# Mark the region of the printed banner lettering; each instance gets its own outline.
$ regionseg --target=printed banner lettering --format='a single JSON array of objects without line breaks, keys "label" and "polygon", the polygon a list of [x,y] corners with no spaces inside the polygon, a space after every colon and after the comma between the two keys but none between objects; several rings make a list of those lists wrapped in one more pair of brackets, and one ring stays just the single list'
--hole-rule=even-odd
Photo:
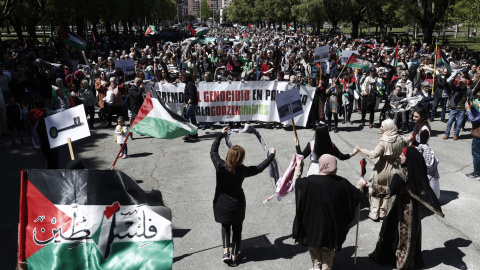
[{"label": "printed banner lettering", "polygon": [[[224,82],[220,83],[216,82],[200,82],[197,86],[199,102],[196,117],[198,122],[221,122],[254,121],[279,122],[279,117],[276,102],[276,95],[283,92],[298,86],[298,85],[285,82],[266,82],[249,81],[245,82]],[[175,112],[182,115],[185,102],[183,93],[185,86],[184,84],[156,84],[155,88],[159,91],[164,102]],[[299,86],[301,104],[305,113],[294,118],[295,124],[299,126],[306,126],[307,121],[315,90],[315,87],[305,86]]]}]

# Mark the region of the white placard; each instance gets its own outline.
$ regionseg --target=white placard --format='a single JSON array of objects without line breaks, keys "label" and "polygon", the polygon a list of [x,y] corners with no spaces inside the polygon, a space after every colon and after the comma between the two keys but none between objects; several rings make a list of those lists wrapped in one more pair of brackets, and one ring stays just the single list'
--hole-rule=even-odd
[{"label": "white placard", "polygon": [[328,46],[318,47],[316,47],[314,51],[314,63],[321,62],[325,61],[329,59],[330,45],[326,45]]},{"label": "white placard", "polygon": [[276,95],[276,103],[279,117],[281,123],[295,117],[303,114],[303,110],[300,93],[300,89],[297,87],[290,90],[280,93]]},{"label": "white placard", "polygon": [[67,143],[67,137],[74,141],[90,136],[90,133],[86,116],[83,104],[77,106],[45,118],[45,122],[50,146],[50,148],[54,148],[62,145]]},{"label": "white placard", "polygon": [[126,74],[131,74],[135,72],[134,61],[133,59],[130,59],[126,60],[115,60],[115,67],[116,69],[120,69]]},{"label": "white placard", "polygon": [[356,50],[343,50],[342,53],[341,57],[341,61],[342,65],[345,65],[347,62],[349,58],[352,54],[358,54],[358,51]]}]

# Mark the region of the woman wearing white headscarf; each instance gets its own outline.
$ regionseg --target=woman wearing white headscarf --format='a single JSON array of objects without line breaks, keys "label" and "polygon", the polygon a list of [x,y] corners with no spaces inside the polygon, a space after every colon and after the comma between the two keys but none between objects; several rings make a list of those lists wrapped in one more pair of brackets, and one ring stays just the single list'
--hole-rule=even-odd
[{"label": "woman wearing white headscarf", "polygon": [[[377,158],[369,182],[376,185],[387,186],[389,185],[394,174],[401,171],[401,165],[399,157],[403,148],[407,146],[407,142],[405,138],[397,133],[397,128],[393,120],[387,119],[382,122],[380,129],[382,133],[382,136],[374,150],[362,149],[359,145],[355,148],[372,159]],[[394,200],[392,199],[372,197],[370,199],[370,209],[369,218],[375,221],[379,221],[379,219],[383,219],[388,212],[390,207],[390,202]]]}]

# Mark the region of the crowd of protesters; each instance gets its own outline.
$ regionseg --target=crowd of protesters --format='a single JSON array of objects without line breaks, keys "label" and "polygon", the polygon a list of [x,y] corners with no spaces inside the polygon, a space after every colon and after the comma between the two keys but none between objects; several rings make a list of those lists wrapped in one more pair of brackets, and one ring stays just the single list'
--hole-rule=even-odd
[{"label": "crowd of protesters", "polygon": [[[108,128],[120,115],[132,122],[143,101],[136,89],[143,87],[140,80],[149,80],[160,83],[180,83],[180,74],[189,73],[194,82],[255,81],[267,81],[274,80],[307,85],[315,88],[315,94],[309,116],[308,126],[313,127],[319,124],[326,124],[331,131],[338,132],[342,130],[340,124],[353,124],[351,117],[355,111],[361,113],[360,126],[378,127],[385,118],[393,118],[398,128],[405,132],[419,127],[411,120],[414,109],[425,108],[429,122],[438,119],[446,123],[444,140],[449,138],[453,126],[453,140],[458,140],[467,119],[464,105],[480,88],[479,53],[461,46],[457,47],[450,46],[447,39],[438,46],[447,64],[435,64],[436,46],[419,42],[398,35],[385,38],[367,36],[354,39],[347,35],[322,33],[314,35],[307,32],[281,31],[270,29],[219,27],[212,28],[205,38],[194,38],[187,29],[164,29],[154,35],[132,34],[99,34],[98,43],[91,39],[87,41],[87,49],[84,53],[64,45],[54,37],[48,43],[39,43],[31,40],[21,43],[15,40],[3,41],[0,49],[3,55],[0,65],[0,85],[2,96],[0,103],[1,133],[12,133],[12,145],[16,142],[13,136],[16,127],[20,132],[24,126],[5,123],[7,113],[15,110],[5,105],[12,95],[14,99],[15,108],[22,112],[12,122],[25,120],[27,111],[36,106],[35,101],[43,100],[44,106],[52,110],[62,110],[83,103],[89,118],[90,129],[103,124]],[[343,50],[357,50],[360,56],[372,63],[372,67],[366,72],[343,67],[339,58]],[[135,73],[127,74],[115,67],[115,60],[134,59]],[[315,61],[314,49],[326,45],[331,46],[328,61]],[[199,123],[202,128],[214,128],[213,123]],[[394,61],[395,48],[398,43],[398,58]],[[375,126],[375,113],[380,121]],[[281,123],[272,123],[276,130]],[[135,87],[135,97],[129,92]]]}]

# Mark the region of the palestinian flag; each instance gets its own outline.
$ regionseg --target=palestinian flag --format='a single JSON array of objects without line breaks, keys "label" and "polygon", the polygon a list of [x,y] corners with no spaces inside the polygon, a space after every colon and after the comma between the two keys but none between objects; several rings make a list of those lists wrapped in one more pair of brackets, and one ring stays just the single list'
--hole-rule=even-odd
[{"label": "palestinian flag", "polygon": [[436,57],[436,67],[440,66],[444,66],[448,71],[450,73],[452,73],[452,68],[448,63],[446,60],[447,59],[445,55],[440,49],[441,48],[437,48]]},{"label": "palestinian flag", "polygon": [[149,26],[146,31],[144,35],[145,36],[150,35],[154,35],[156,30],[156,27],[152,25],[149,25]]},{"label": "palestinian flag", "polygon": [[68,31],[61,27],[60,28],[60,37],[62,42],[67,45],[73,48],[84,51],[86,50],[86,41],[81,38],[74,35]]},{"label": "palestinian flag", "polygon": [[156,190],[145,192],[131,179],[121,172],[106,170],[30,170],[21,172],[18,267],[29,269],[144,269],[147,264],[152,269],[171,269],[173,261],[173,246],[171,220],[171,211],[163,204],[161,191]]},{"label": "palestinian flag", "polygon": [[287,26],[287,30],[293,31],[294,30],[293,26],[292,28],[288,22],[287,21],[286,28]]},{"label": "palestinian flag", "polygon": [[395,49],[394,56],[394,57],[391,62],[390,65],[393,65],[391,66],[396,67],[398,62],[397,59],[398,61],[398,53],[399,45],[398,41]]},{"label": "palestinian flag", "polygon": [[[199,27],[194,30],[193,29],[192,34],[196,37],[201,37],[207,34],[210,30],[210,28],[208,27]],[[193,31],[194,31],[196,32],[194,33]]]},{"label": "palestinian flag", "polygon": [[364,70],[366,72],[368,72],[372,66],[372,63],[367,60],[366,58],[360,57],[360,56],[356,54],[352,54],[349,58],[345,66],[347,67],[356,68],[360,68]]},{"label": "palestinian flag", "polygon": [[130,131],[138,134],[151,136],[152,137],[164,139],[172,139],[183,136],[196,134],[198,128],[184,118],[170,110],[165,104],[158,92],[152,89],[147,95],[133,123]]}]

